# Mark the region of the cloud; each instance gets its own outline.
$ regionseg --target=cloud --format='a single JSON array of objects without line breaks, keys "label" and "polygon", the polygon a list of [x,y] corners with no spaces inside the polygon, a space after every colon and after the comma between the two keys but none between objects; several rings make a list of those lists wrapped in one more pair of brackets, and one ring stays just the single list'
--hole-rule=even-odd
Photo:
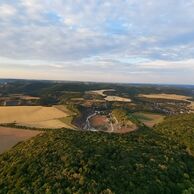
[{"label": "cloud", "polygon": [[8,17],[12,16],[16,14],[16,9],[12,6],[8,4],[4,4],[0,5],[0,18],[5,18],[5,20],[7,16]]},{"label": "cloud", "polygon": [[[142,80],[149,74],[159,74],[159,70],[163,69],[162,75],[165,81],[167,80],[164,74],[172,75],[177,74],[179,76],[181,69],[183,74],[193,72],[194,52],[194,14],[193,10],[194,0],[188,0],[186,3],[181,0],[166,0],[160,1],[148,0],[142,0],[138,1],[132,0],[114,0],[110,1],[106,0],[57,0],[53,1],[47,0],[21,0],[17,1],[9,0],[0,1],[0,71],[9,67],[25,71],[34,66],[37,70],[46,69],[53,72],[59,69],[66,75],[65,71],[72,74],[78,69],[80,73],[89,78],[87,74],[89,72],[93,75],[92,80],[97,76],[104,80],[106,79],[106,71],[114,79],[122,78],[123,73],[126,81],[131,79],[127,78],[133,74],[138,75],[138,79]],[[154,82],[154,76],[151,76]]]},{"label": "cloud", "polygon": [[176,70],[176,71],[179,70],[185,70],[189,69],[189,70],[194,72],[194,59],[187,59],[189,60],[179,61],[161,61],[163,60],[152,61],[148,63],[144,63],[140,64],[141,68],[146,69],[154,69],[169,70],[169,69]]}]

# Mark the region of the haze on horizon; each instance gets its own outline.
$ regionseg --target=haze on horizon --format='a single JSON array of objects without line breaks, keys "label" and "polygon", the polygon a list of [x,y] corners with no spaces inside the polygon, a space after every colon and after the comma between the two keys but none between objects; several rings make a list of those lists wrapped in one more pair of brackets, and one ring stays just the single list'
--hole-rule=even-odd
[{"label": "haze on horizon", "polygon": [[57,0],[53,1],[49,0],[0,0],[0,78],[19,78],[38,79],[69,80],[113,82],[158,83],[194,84],[194,0],[165,0],[161,1],[153,0],[83,0]]}]

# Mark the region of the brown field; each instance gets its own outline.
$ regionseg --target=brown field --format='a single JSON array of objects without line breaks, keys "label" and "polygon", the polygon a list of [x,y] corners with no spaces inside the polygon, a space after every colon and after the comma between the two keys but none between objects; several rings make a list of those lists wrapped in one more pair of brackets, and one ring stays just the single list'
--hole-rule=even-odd
[{"label": "brown field", "polygon": [[139,113],[134,113],[134,117],[135,116],[142,122],[147,126],[149,127],[153,127],[154,125],[159,123],[163,121],[165,117],[166,116],[164,116],[160,114],[155,114],[149,113],[137,112]]},{"label": "brown field", "polygon": [[162,99],[177,100],[187,100],[192,98],[188,96],[187,96],[172,94],[167,94],[161,93],[163,94],[140,94],[139,97],[151,98]]},{"label": "brown field", "polygon": [[131,102],[131,99],[127,98],[125,98],[117,96],[108,96],[104,99],[108,101],[112,101],[125,102]]},{"label": "brown field", "polygon": [[68,128],[69,126],[61,121],[59,120],[62,118],[69,116],[70,112],[69,111],[65,112],[65,108],[63,111],[60,107],[53,107],[31,106],[11,106],[9,107],[0,107],[0,123],[14,123],[14,122],[18,125],[40,128],[60,128],[64,127]]},{"label": "brown field", "polygon": [[18,129],[12,128],[0,127],[0,154],[9,149],[15,145],[19,142],[26,140],[37,135],[41,133],[41,131],[29,130]]}]

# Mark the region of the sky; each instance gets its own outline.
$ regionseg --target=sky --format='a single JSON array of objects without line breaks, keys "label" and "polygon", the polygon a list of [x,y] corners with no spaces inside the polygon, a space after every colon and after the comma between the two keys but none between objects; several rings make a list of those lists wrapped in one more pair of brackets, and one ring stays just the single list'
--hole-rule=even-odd
[{"label": "sky", "polygon": [[194,84],[194,0],[104,0],[0,0],[0,78],[48,79],[53,80],[65,80],[88,81],[142,83],[162,83],[185,84]]}]

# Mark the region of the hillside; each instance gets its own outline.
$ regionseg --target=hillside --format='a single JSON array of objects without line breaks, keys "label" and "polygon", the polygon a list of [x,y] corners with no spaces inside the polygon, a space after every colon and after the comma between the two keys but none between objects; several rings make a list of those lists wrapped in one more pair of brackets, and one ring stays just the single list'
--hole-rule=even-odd
[{"label": "hillside", "polygon": [[168,117],[160,124],[159,125],[155,127],[155,130],[160,132],[167,136],[171,139],[175,139],[180,143],[185,145],[187,150],[190,154],[194,155],[194,114],[185,114],[183,115],[179,115]]},{"label": "hillside", "polygon": [[[100,132],[89,132],[66,130],[67,129],[49,131],[30,140],[19,144],[9,151],[0,156],[0,193],[48,193],[114,193],[119,194],[132,193],[192,193],[194,186],[194,158],[189,155],[182,144],[177,143],[176,139],[170,138],[159,132],[147,128],[127,134],[111,134]],[[183,127],[187,128],[188,120]]]}]

